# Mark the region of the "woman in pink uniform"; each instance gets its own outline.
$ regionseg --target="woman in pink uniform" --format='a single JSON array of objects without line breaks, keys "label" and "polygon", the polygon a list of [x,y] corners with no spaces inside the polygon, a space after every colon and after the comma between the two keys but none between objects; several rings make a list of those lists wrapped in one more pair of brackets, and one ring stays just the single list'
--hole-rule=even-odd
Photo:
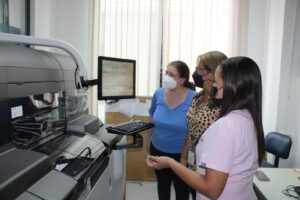
[{"label": "woman in pink uniform", "polygon": [[222,106],[219,119],[206,130],[200,139],[196,148],[197,172],[190,170],[173,159],[168,157],[163,157],[149,156],[147,159],[148,166],[156,169],[171,168],[180,178],[197,191],[197,200],[209,199],[230,200],[255,200],[256,198],[253,188],[253,177],[264,155],[264,137],[262,121],[262,91],[261,76],[259,68],[255,62],[249,58],[245,57],[235,57],[223,61],[220,66],[216,69],[213,87],[215,92],[213,96],[216,100],[221,101]]}]

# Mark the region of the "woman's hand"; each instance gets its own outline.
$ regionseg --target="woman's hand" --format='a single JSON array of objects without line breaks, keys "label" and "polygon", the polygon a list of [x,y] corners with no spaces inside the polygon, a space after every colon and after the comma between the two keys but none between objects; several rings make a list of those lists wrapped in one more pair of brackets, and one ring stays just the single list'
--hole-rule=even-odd
[{"label": "woman's hand", "polygon": [[165,156],[151,156],[149,155],[146,160],[146,162],[149,168],[150,167],[158,170],[162,169],[171,167],[170,166],[170,161],[171,163],[173,159]]}]

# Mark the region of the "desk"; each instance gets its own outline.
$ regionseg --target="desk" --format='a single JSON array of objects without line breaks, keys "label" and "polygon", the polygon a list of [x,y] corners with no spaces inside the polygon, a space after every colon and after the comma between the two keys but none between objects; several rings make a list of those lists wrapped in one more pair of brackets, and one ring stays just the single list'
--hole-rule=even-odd
[{"label": "desk", "polygon": [[[146,166],[146,162],[145,160],[148,154],[147,152],[145,142],[146,144],[146,139],[147,131],[144,131],[139,134],[143,137],[144,143],[143,147],[141,148],[126,149],[126,180],[135,181],[156,181],[154,170]],[[118,112],[106,112],[105,115],[105,124],[117,124],[132,120],[129,117],[122,114]],[[132,118],[137,119],[144,121],[149,121],[149,117],[141,116],[136,116],[136,115]],[[137,97],[141,102],[145,102],[147,100],[152,98],[150,97]],[[132,137],[127,137],[127,143],[132,143]]]},{"label": "desk", "polygon": [[269,181],[259,181],[255,175],[254,178],[254,188],[257,189],[259,194],[257,194],[259,200],[265,200],[263,199],[272,200],[291,200],[295,199],[287,196],[282,193],[282,190],[286,189],[287,186],[290,185],[300,186],[300,181],[298,177],[300,177],[300,169],[286,168],[259,168],[258,171],[263,171],[265,174],[271,180]]}]

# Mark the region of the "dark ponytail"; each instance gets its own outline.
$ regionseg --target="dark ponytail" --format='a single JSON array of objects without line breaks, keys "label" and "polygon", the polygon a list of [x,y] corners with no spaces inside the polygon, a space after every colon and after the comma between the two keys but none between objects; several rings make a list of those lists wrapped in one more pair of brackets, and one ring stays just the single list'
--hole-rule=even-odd
[{"label": "dark ponytail", "polygon": [[195,87],[194,83],[187,81],[183,84],[183,86],[195,91]]}]

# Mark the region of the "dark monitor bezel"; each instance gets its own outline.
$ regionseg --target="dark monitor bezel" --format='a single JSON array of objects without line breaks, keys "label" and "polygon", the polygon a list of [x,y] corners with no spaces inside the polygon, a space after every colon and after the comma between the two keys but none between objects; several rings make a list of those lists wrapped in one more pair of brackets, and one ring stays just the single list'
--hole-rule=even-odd
[{"label": "dark monitor bezel", "polygon": [[[100,56],[98,56],[98,100],[114,100],[127,99],[131,99],[136,98],[136,61],[131,59],[118,58],[114,57]],[[131,95],[127,95],[109,96],[103,96],[102,91],[102,68],[103,70],[102,62],[103,60],[108,61],[124,62],[133,64],[133,94]]]}]

